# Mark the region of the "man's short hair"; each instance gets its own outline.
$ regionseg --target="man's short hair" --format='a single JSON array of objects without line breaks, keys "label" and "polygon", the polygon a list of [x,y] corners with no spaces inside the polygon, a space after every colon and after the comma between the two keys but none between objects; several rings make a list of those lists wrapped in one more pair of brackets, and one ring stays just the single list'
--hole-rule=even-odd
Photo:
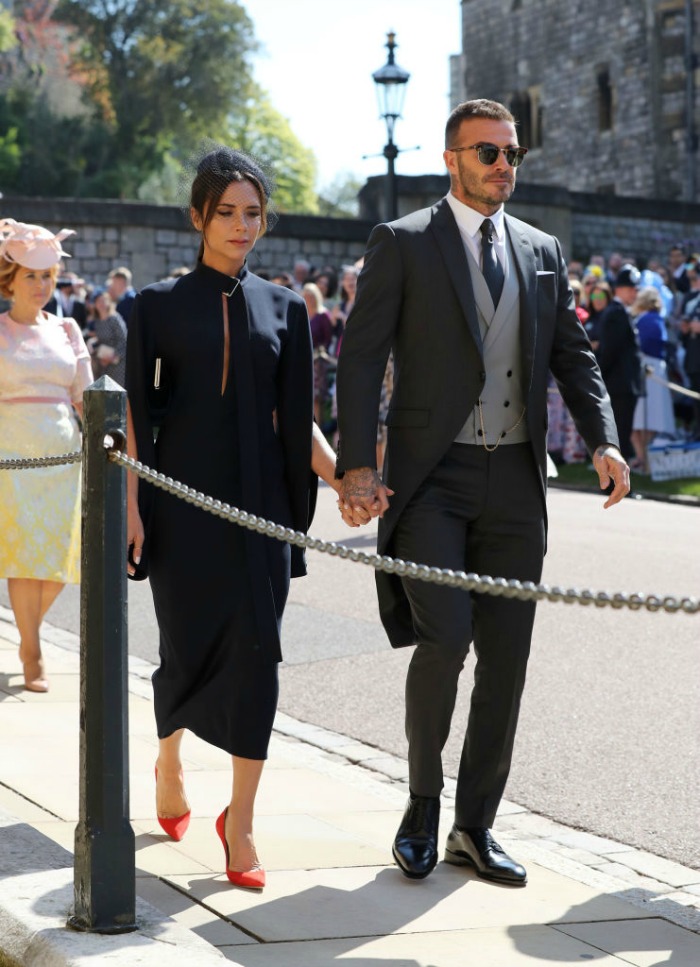
[{"label": "man's short hair", "polygon": [[501,103],[486,99],[474,99],[459,104],[451,113],[447,121],[445,131],[445,147],[449,149],[462,122],[471,118],[483,118],[500,121],[504,121],[515,124],[515,119],[511,112]]},{"label": "man's short hair", "polygon": [[129,268],[122,266],[110,271],[107,277],[107,281],[110,281],[115,278],[122,278],[130,285],[132,281],[132,273]]}]

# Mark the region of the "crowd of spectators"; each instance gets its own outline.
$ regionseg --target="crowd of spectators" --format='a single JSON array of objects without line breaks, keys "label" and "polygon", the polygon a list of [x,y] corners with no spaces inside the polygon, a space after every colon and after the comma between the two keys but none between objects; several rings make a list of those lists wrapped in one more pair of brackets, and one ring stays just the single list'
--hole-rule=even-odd
[{"label": "crowd of spectators", "polygon": [[[700,388],[700,255],[681,245],[671,245],[665,260],[659,257],[649,259],[644,267],[638,266],[635,256],[614,252],[608,258],[594,253],[586,262],[570,261],[568,268],[579,319],[590,339],[613,403],[622,450],[634,471],[648,473],[648,447],[655,443],[700,441],[700,404],[667,384],[696,391]],[[555,463],[579,462],[588,458],[556,387],[551,385],[549,403],[549,449]]]},{"label": "crowd of spectators", "polygon": [[[653,443],[700,440],[700,403],[670,388],[667,383],[695,390],[700,389],[700,255],[680,245],[672,245],[665,258],[652,258],[641,268],[635,256],[614,252],[607,257],[594,253],[586,262],[570,261],[568,270],[579,319],[598,358],[615,409],[622,449],[635,472],[648,473],[647,448]],[[315,357],[316,419],[329,437],[335,432],[334,373],[345,323],[353,302],[361,262],[338,270],[331,266],[316,267],[299,258],[289,271],[268,275],[276,283],[298,290],[307,301],[312,327]],[[590,459],[553,381],[549,393],[549,450],[555,462],[586,462]],[[381,467],[386,439],[384,421],[391,397],[394,364],[390,358],[383,386],[377,440],[377,465]]]},{"label": "crowd of spectators", "polygon": [[[578,316],[598,359],[615,409],[622,449],[636,472],[648,471],[647,450],[653,442],[700,441],[700,403],[667,387],[668,382],[700,392],[700,255],[680,245],[672,245],[665,258],[652,258],[641,268],[634,256],[615,252],[606,257],[593,253],[586,262],[573,260],[567,265]],[[362,261],[338,267],[326,264],[318,267],[299,257],[288,271],[270,272],[255,268],[257,274],[298,292],[307,304],[314,351],[314,418],[331,441],[336,432],[335,371],[347,318],[352,308]],[[77,319],[91,352],[95,377],[108,374],[123,386],[127,328],[135,294],[130,270],[125,265],[114,268],[100,284],[90,284],[72,272],[62,271],[47,310]],[[549,396],[549,451],[555,463],[586,462],[589,457],[552,379]],[[377,466],[382,464],[386,439],[385,419],[392,393],[393,363],[390,358],[383,386],[377,435]],[[176,277],[190,270],[180,266],[169,274]]]},{"label": "crowd of spectators", "polygon": [[[132,271],[126,266],[114,267],[100,283],[87,281],[74,272],[65,270],[65,264],[61,262],[59,275],[53,295],[45,306],[45,310],[61,318],[74,318],[80,327],[91,355],[93,373],[95,379],[107,374],[123,387],[125,378],[126,340],[129,318],[136,294],[132,281]],[[172,275],[184,274],[190,271],[187,266],[173,270]]]},{"label": "crowd of spectators", "polygon": [[[337,426],[337,413],[335,397],[335,373],[345,325],[354,303],[358,277],[362,266],[362,260],[336,268],[330,265],[315,267],[307,260],[297,259],[290,270],[273,273],[256,270],[258,274],[276,283],[297,291],[306,301],[310,321],[314,351],[314,405],[316,421],[329,439],[334,440]],[[377,437],[377,465],[382,466],[386,432],[384,418],[389,406],[392,368],[391,361],[388,366],[382,396],[382,408]]]}]

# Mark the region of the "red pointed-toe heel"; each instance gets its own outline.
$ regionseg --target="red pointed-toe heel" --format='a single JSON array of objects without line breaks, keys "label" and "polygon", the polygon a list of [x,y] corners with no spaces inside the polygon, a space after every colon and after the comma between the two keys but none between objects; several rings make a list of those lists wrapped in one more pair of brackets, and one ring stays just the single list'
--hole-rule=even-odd
[{"label": "red pointed-toe heel", "polygon": [[[156,816],[161,827],[167,835],[175,841],[179,842],[184,836],[189,826],[191,817],[191,810],[178,817],[166,817]],[[155,770],[156,783],[158,778],[158,770],[156,765]]]},{"label": "red pointed-toe heel", "polygon": [[216,819],[216,830],[224,847],[226,863],[226,867],[225,871],[228,879],[232,884],[238,886],[248,889],[254,889],[261,890],[265,887],[266,877],[265,870],[261,867],[246,871],[234,871],[229,869],[229,849],[225,834],[225,823],[228,807],[226,807],[220,816]]}]

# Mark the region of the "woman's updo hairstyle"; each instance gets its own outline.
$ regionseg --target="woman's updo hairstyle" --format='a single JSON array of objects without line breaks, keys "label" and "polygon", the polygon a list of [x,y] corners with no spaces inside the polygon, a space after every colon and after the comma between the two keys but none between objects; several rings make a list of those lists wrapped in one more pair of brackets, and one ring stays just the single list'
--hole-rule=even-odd
[{"label": "woman's updo hairstyle", "polygon": [[[220,147],[205,155],[197,165],[196,174],[191,187],[190,207],[198,213],[202,222],[202,236],[208,226],[225,191],[233,181],[242,182],[246,179],[254,186],[260,199],[261,213],[261,222],[260,237],[264,234],[268,226],[268,200],[274,187],[272,181],[264,172],[259,164],[244,152],[226,147]],[[200,246],[200,259],[203,250]]]}]

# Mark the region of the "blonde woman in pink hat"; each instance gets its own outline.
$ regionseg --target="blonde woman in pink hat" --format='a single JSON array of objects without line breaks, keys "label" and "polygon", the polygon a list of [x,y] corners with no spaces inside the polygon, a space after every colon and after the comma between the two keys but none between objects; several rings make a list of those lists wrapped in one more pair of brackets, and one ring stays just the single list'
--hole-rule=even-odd
[{"label": "blonde woman in pink hat", "polygon": [[[75,232],[64,230],[55,235],[43,227],[7,219],[0,221],[0,294],[10,300],[10,310],[0,315],[0,459],[58,455],[80,449],[80,432],[76,416],[81,413],[83,391],[93,380],[89,353],[75,319],[56,317],[42,310],[54,290],[60,259],[67,256],[60,243]],[[45,693],[49,688],[41,654],[40,629],[43,618],[65,584],[79,582],[80,538],[80,471],[78,463],[53,467],[0,471],[0,577],[7,578],[9,595],[20,637],[19,656],[23,666],[25,690]]]}]

